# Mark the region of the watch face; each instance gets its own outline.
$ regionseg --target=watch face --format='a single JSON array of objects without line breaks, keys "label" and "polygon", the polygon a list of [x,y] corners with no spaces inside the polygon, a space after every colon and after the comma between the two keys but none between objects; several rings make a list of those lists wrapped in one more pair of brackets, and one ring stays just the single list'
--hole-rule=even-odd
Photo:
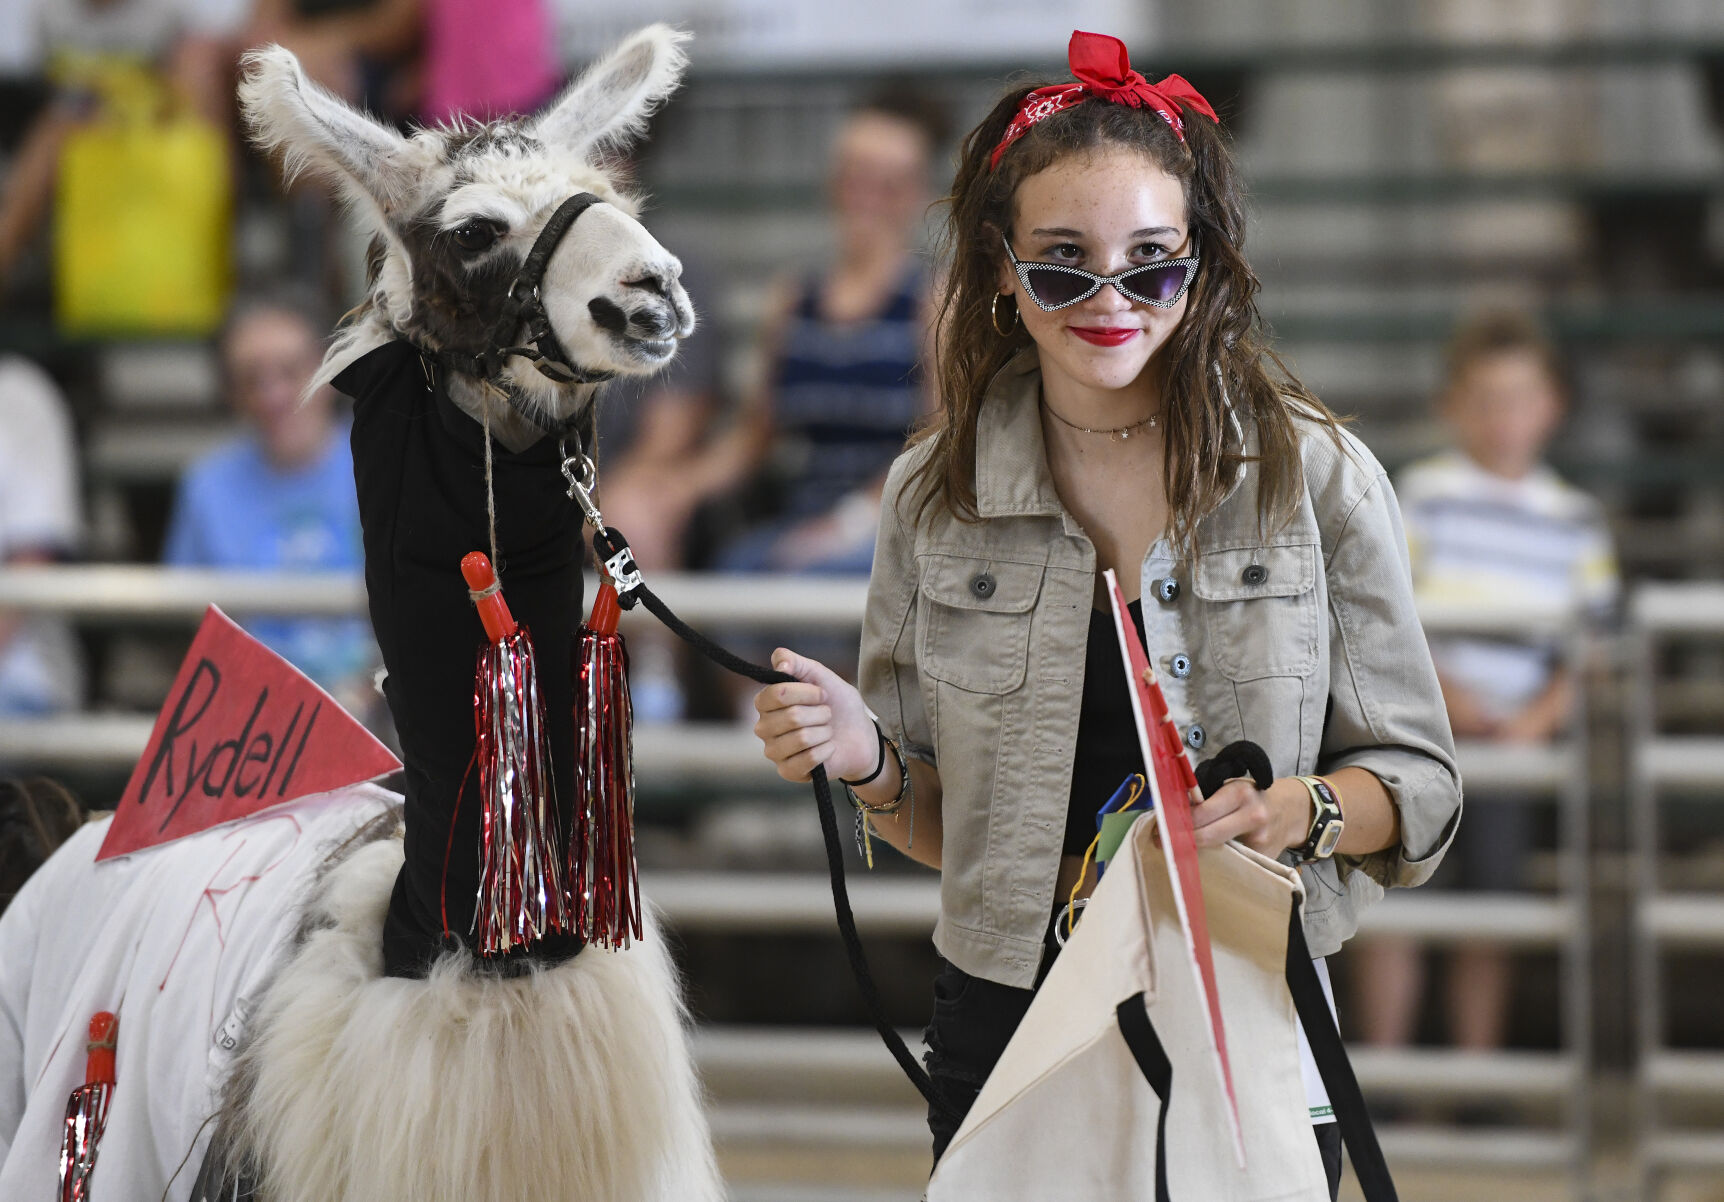
[{"label": "watch face", "polygon": [[1336,819],[1327,826],[1320,836],[1314,852],[1314,857],[1320,859],[1331,857],[1343,833],[1344,824],[1340,819]]}]

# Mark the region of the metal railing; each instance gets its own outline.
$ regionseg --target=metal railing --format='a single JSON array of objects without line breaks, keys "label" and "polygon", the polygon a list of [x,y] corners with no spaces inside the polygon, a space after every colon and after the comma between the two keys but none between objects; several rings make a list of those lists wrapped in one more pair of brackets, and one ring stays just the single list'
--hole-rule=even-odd
[{"label": "metal railing", "polygon": [[[1556,1104],[1564,1116],[1559,1130],[1407,1128],[1384,1132],[1390,1154],[1408,1159],[1585,1170],[1591,992],[1587,888],[1587,784],[1584,724],[1562,746],[1530,747],[1462,743],[1457,754],[1470,789],[1492,788],[1559,809],[1561,885],[1557,894],[1395,893],[1367,912],[1361,933],[1404,936],[1431,945],[1486,938],[1519,949],[1555,950],[1564,966],[1564,1038],[1561,1052],[1477,1054],[1430,1049],[1356,1050],[1358,1071],[1369,1088],[1429,1098],[1477,1097]],[[708,1030],[702,1034],[703,1062],[721,1080],[725,1056],[753,1058],[763,1078],[804,1101],[788,1106],[719,1094],[714,1128],[727,1139],[924,1147],[927,1136],[906,1086],[893,1091],[890,1061],[873,1048],[871,1032],[841,1032],[811,1040],[777,1028]],[[0,607],[52,613],[89,625],[194,624],[210,603],[237,617],[266,613],[327,616],[363,613],[363,584],[356,576],[295,576],[136,567],[77,567],[0,570]],[[654,589],[693,625],[718,631],[856,630],[865,600],[865,581],[666,574],[654,576]],[[673,927],[683,931],[826,931],[831,923],[829,884],[819,875],[673,872],[650,874],[643,887]],[[55,768],[127,769],[143,751],[153,721],[151,715],[98,713],[0,722],[0,762]],[[687,779],[738,784],[775,781],[748,729],[726,724],[641,725],[637,730],[637,771],[644,786]],[[938,909],[938,884],[931,878],[858,875],[850,889],[860,927],[874,934],[919,937],[930,935]],[[1550,634],[1567,630],[1572,661],[1580,663],[1581,645],[1566,614],[1543,607],[1496,609],[1486,617],[1453,607],[1425,607],[1420,616],[1430,633]],[[841,1077],[883,1106],[849,1105],[809,1108],[808,1097],[833,1098]],[[862,1076],[832,1073],[834,1063],[869,1066]],[[1688,762],[1672,754],[1672,772]]]},{"label": "metal railing", "polygon": [[[282,614],[297,616],[340,616],[364,614],[365,590],[359,574],[254,572],[127,565],[83,565],[0,569],[0,608],[49,613],[80,621],[196,624],[210,604],[231,615]],[[677,613],[693,624],[735,627],[857,628],[866,595],[866,581],[666,572],[653,575],[652,588]],[[630,613],[624,622],[652,620]]]},{"label": "metal railing", "polygon": [[1724,584],[1645,585],[1634,594],[1629,610],[1629,655],[1637,667],[1630,703],[1625,707],[1634,859],[1634,955],[1638,1048],[1637,1071],[1639,1167],[1643,1196],[1653,1197],[1665,1175],[1675,1172],[1724,1172],[1724,1132],[1682,1124],[1672,1113],[1686,1103],[1724,1099],[1724,1050],[1674,1049],[1666,1040],[1666,966],[1670,953],[1724,957],[1724,894],[1666,890],[1659,876],[1666,801],[1715,801],[1724,795],[1724,731],[1711,735],[1660,735],[1654,695],[1654,667],[1660,647],[1676,639],[1724,643]]}]

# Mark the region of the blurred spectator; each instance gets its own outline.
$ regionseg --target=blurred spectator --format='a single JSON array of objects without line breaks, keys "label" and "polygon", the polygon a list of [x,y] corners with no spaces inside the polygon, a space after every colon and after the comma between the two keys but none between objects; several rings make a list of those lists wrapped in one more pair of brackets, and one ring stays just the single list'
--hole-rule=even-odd
[{"label": "blurred spectator", "polygon": [[930,407],[918,368],[929,333],[929,280],[916,246],[930,195],[932,167],[947,134],[947,118],[935,104],[902,86],[881,93],[850,116],[837,137],[827,186],[837,241],[836,260],[820,275],[780,283],[764,326],[764,389],[749,408],[742,433],[748,459],[758,465],[771,454],[779,496],[769,519],[724,550],[716,566],[733,571],[869,571],[885,473],[917,419]]},{"label": "blurred spectator", "polygon": [[[350,103],[394,122],[406,122],[418,112],[421,86],[419,53],[424,35],[424,0],[252,0],[251,20],[240,36],[245,48],[277,43],[296,54],[306,75]],[[341,203],[334,183],[303,172],[297,178],[281,180],[288,204],[286,270],[292,280],[330,299],[354,297],[366,290],[367,239],[340,216]]]},{"label": "blurred spectator", "polygon": [[[1451,342],[1440,409],[1457,447],[1407,467],[1398,482],[1417,596],[1422,600],[1471,607],[1484,616],[1514,604],[1543,603],[1597,619],[1605,615],[1616,597],[1617,575],[1605,518],[1594,499],[1565,483],[1541,460],[1566,408],[1563,378],[1554,349],[1531,320],[1516,312],[1484,314],[1463,326]],[[1573,715],[1577,692],[1557,641],[1441,636],[1430,644],[1456,738],[1519,744],[1545,743],[1559,736]],[[1460,832],[1434,882],[1464,889],[1500,892],[1525,888],[1533,812],[1526,799],[1469,788]],[[1507,949],[1483,942],[1459,945],[1453,957],[1445,1002],[1452,1041],[1467,1050],[1502,1046],[1512,983]],[[1419,952],[1411,942],[1375,939],[1363,951],[1373,970],[1359,975],[1366,1039],[1375,1044],[1404,1045],[1413,1036],[1424,977]]]},{"label": "blurred spectator", "polygon": [[[230,316],[220,342],[221,363],[231,404],[252,430],[191,466],[180,484],[163,553],[169,565],[304,572],[360,570],[362,547],[346,422],[337,418],[334,394],[326,386],[301,399],[320,362],[326,325],[314,308],[287,296],[242,300]],[[271,617],[246,620],[245,628],[363,716],[370,693],[367,675],[377,657],[367,624],[360,618],[326,619]]]},{"label": "blurred spectator", "polygon": [[712,426],[724,410],[720,335],[705,308],[714,299],[713,282],[697,258],[683,255],[683,281],[700,314],[696,332],[683,342],[674,361],[659,374],[645,379],[623,376],[605,387],[599,407],[598,428],[607,513],[616,512],[642,568],[676,569],[684,566],[684,541],[690,516],[700,502],[736,482],[746,465],[732,437],[712,438]]},{"label": "blurred spectator", "polygon": [[139,88],[152,82],[161,88],[166,102],[186,109],[225,129],[231,112],[232,38],[245,19],[247,0],[8,0],[0,6],[0,75],[48,78],[54,86],[52,98],[24,135],[0,194],[0,280],[4,279],[46,215],[53,194],[60,150],[68,136],[122,93],[136,103]]},{"label": "blurred spectator", "polygon": [[411,94],[412,56],[420,43],[423,17],[420,0],[253,0],[250,21],[241,38],[247,47],[277,42],[295,53],[308,76],[349,101],[392,116],[412,112]]},{"label": "blurred spectator", "polygon": [[151,66],[207,119],[220,123],[231,110],[229,98],[232,37],[245,21],[250,0],[8,0],[0,9],[0,74],[12,76],[59,76],[80,71],[80,64],[92,59],[118,59]]},{"label": "blurred spectator", "polygon": [[[48,376],[28,360],[10,355],[0,359],[0,561],[8,567],[56,562],[73,554],[80,546],[82,525],[77,456],[71,421],[62,396]],[[0,612],[0,715],[39,715],[74,709],[83,702],[84,686],[81,659],[72,631],[63,621],[47,616]]]},{"label": "blurred spectator", "polygon": [[[551,99],[562,78],[554,50],[553,22],[545,0],[426,0],[422,99],[419,106],[420,118],[430,125],[445,122],[458,114],[486,118],[533,112]],[[485,37],[472,36],[483,28]]]},{"label": "blurred spectator", "polygon": [[[718,324],[709,311],[719,296],[718,285],[697,256],[683,255],[683,282],[702,316],[694,334],[683,343],[674,362],[651,378],[622,377],[608,385],[602,394],[597,421],[605,517],[628,535],[637,561],[645,571],[685,569],[690,519],[702,503],[736,484],[747,467],[745,439],[733,431],[714,437],[711,427],[723,410],[722,347]],[[677,674],[678,643],[654,624],[630,636],[630,677],[636,715],[643,721],[673,721],[684,716],[683,692]]]}]

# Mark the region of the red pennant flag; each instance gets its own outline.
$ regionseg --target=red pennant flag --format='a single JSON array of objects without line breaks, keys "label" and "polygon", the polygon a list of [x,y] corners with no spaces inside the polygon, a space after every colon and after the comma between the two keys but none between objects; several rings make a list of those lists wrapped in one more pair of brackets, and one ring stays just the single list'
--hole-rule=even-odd
[{"label": "red pennant flag", "polygon": [[1161,827],[1161,846],[1165,855],[1188,956],[1210,1024],[1212,1058],[1228,1101],[1231,1131],[1237,1163],[1244,1168],[1245,1154],[1218,993],[1190,806],[1201,798],[1195,776],[1113,571],[1105,572],[1128,679],[1132,683],[1131,699],[1150,790]]},{"label": "red pennant flag", "polygon": [[287,661],[245,632],[213,605],[207,611],[154,726],[149,743],[127,785],[97,859],[107,859],[155,846],[301,798],[380,777],[401,768],[399,760],[331,697]]}]

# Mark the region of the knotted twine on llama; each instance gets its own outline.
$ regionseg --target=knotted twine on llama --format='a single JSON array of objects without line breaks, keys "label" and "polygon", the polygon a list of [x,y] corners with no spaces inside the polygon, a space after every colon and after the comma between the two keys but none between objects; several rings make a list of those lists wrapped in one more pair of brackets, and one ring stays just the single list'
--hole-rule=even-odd
[{"label": "knotted twine on llama", "polygon": [[477,949],[484,956],[505,954],[530,945],[550,933],[571,930],[560,859],[556,854],[554,790],[543,700],[539,690],[533,645],[528,631],[515,622],[505,602],[489,557],[475,550],[462,559],[461,568],[488,639],[478,654],[474,690],[475,746],[482,828],[480,879],[475,920]]},{"label": "knotted twine on llama", "polygon": [[569,849],[568,880],[574,930],[583,940],[615,950],[642,936],[641,912],[634,844],[634,779],[632,757],[632,704],[628,685],[626,647],[617,629],[621,608],[615,587],[607,577],[600,582],[589,619],[579,632],[574,659],[574,697],[576,818]]}]

